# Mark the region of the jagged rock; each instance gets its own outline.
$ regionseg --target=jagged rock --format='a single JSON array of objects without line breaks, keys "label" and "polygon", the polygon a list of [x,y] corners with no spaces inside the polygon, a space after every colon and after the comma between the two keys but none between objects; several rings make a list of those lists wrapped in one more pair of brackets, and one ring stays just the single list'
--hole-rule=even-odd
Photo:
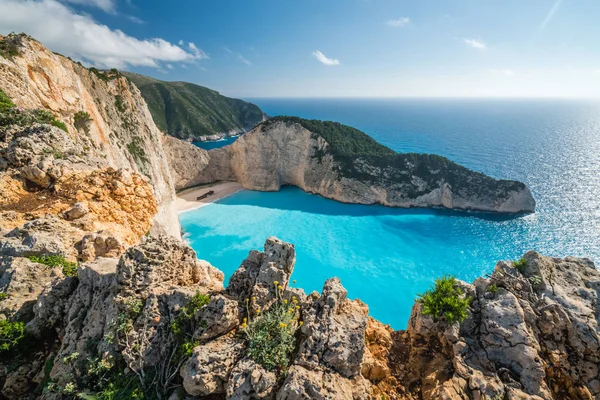
[{"label": "jagged rock", "polygon": [[346,378],[336,373],[328,372],[321,369],[306,368],[298,365],[294,365],[288,370],[288,375],[276,396],[276,400],[359,400],[368,398],[369,390],[368,382],[362,376],[358,376],[352,379]]},{"label": "jagged rock", "polygon": [[358,300],[351,301],[346,299],[347,292],[341,284],[338,278],[331,278],[325,283],[321,297],[314,300],[308,308],[303,309],[303,316],[304,324],[301,329],[306,338],[301,344],[298,356],[295,362],[308,368],[316,368],[320,364],[332,369],[345,377],[351,378],[361,373],[361,365],[365,347],[365,332],[367,325],[368,307]]},{"label": "jagged rock", "polygon": [[187,393],[194,396],[201,396],[220,393],[225,393],[227,384],[233,367],[242,356],[242,352],[244,348],[243,342],[235,337],[227,336],[222,337],[195,348],[191,357],[181,369],[181,376],[183,379],[183,385]]},{"label": "jagged rock", "polygon": [[175,285],[179,286],[196,287],[203,293],[222,290],[224,274],[205,261],[198,260],[194,251],[189,246],[174,238],[166,236],[161,236],[157,238],[149,237],[145,238],[140,246],[132,247],[121,257],[117,270],[117,281],[124,297],[132,295],[138,297],[145,297],[149,292]]},{"label": "jagged rock", "polygon": [[4,237],[0,237],[0,255],[7,256],[20,257],[35,256],[47,254],[58,254],[75,257],[76,252],[73,246],[75,242],[81,239],[83,232],[55,216],[46,216],[26,223],[20,228],[16,228],[9,232]]},{"label": "jagged rock", "polygon": [[5,256],[7,257],[0,257],[0,292],[6,293],[8,297],[0,302],[0,319],[11,317],[17,320],[28,322],[33,316],[33,307],[46,285],[55,280],[63,277],[60,268],[50,268],[47,266],[33,262],[26,258]]},{"label": "jagged rock", "polygon": [[200,328],[196,335],[197,338],[203,341],[208,340],[229,332],[239,325],[239,319],[238,302],[230,299],[222,295],[215,295],[211,297],[209,304],[199,310],[195,317],[200,323]]},{"label": "jagged rock", "polygon": [[255,297],[255,304],[262,308],[266,306],[274,300],[275,288],[274,282],[277,282],[286,291],[295,263],[295,250],[293,245],[282,241],[274,237],[269,237],[265,243],[263,252],[251,251],[248,257],[236,271],[230,279],[227,289],[227,293],[237,298],[242,305],[248,298]]},{"label": "jagged rock", "polygon": [[89,208],[86,203],[82,202],[77,202],[71,209],[65,212],[65,219],[69,220],[70,221],[81,218],[87,214],[89,213]]},{"label": "jagged rock", "polygon": [[449,325],[442,321],[436,322],[422,314],[418,303],[414,306],[407,332],[399,342],[395,351],[404,355],[405,360],[394,367],[401,372],[397,379],[408,389],[418,380],[422,385],[416,394],[424,399],[445,398],[470,398],[551,399],[574,398],[591,400],[599,397],[600,338],[598,300],[600,273],[589,260],[572,258],[555,259],[530,252],[525,255],[527,263],[520,271],[509,263],[499,262],[490,279],[478,279],[471,285],[460,284],[472,298],[470,315],[462,324]]},{"label": "jagged rock", "polygon": [[124,247],[118,238],[107,233],[101,232],[84,235],[79,248],[79,257],[83,262],[92,261],[99,257],[117,257],[124,251]]},{"label": "jagged rock", "polygon": [[260,365],[249,359],[243,359],[234,366],[226,388],[227,390],[227,399],[232,400],[271,399],[274,397],[274,389],[277,382],[277,376],[272,372],[267,371]]}]

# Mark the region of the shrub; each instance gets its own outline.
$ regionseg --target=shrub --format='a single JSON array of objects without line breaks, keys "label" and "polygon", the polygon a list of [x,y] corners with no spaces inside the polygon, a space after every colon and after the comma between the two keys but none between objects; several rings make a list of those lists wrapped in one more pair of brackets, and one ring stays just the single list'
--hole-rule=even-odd
[{"label": "shrub", "polygon": [[20,55],[20,49],[22,45],[21,39],[25,35],[21,34],[16,34],[12,33],[0,40],[0,56],[9,59],[11,59],[19,55]]},{"label": "shrub", "polygon": [[277,370],[281,372],[290,364],[290,357],[295,347],[295,334],[299,325],[297,311],[299,307],[295,298],[290,302],[283,299],[282,287],[275,282],[276,301],[265,313],[260,313],[248,322],[244,321],[242,328],[248,340],[248,356],[267,370]]},{"label": "shrub", "polygon": [[46,110],[36,109],[23,109],[15,106],[11,99],[0,89],[0,127],[7,127],[11,125],[28,126],[34,123],[50,124],[68,132],[66,125],[62,122],[56,119],[52,113]]},{"label": "shrub", "polygon": [[523,258],[520,259],[512,262],[514,268],[516,268],[519,272],[523,273],[527,265],[527,259]]},{"label": "shrub", "polygon": [[496,284],[492,284],[487,287],[488,291],[493,294],[497,293],[499,289],[497,285]]},{"label": "shrub", "polygon": [[139,143],[139,139],[135,138],[134,139],[134,140],[127,145],[127,148],[129,152],[134,158],[137,161],[139,161],[143,163],[148,163],[149,161],[144,150],[140,145]]},{"label": "shrub", "polygon": [[5,292],[0,292],[0,301],[6,300],[8,298],[8,294]]},{"label": "shrub", "polygon": [[28,259],[33,262],[42,264],[52,268],[58,267],[62,267],[62,271],[65,276],[70,277],[77,275],[77,264],[73,262],[66,260],[64,256],[60,255],[44,255],[42,256],[29,256]]},{"label": "shrub", "polygon": [[440,278],[436,279],[434,287],[428,290],[423,294],[419,294],[418,300],[422,305],[422,314],[432,316],[435,320],[444,319],[451,323],[464,321],[468,315],[468,310],[471,298],[463,297],[464,293],[457,285],[455,277],[449,276],[445,276]]},{"label": "shrub", "polygon": [[115,98],[115,106],[119,112],[124,113],[126,110],[126,106],[122,96],[120,95],[116,95]]},{"label": "shrub", "polygon": [[22,322],[11,322],[7,320],[0,320],[0,353],[9,351],[13,349],[24,339],[25,335],[25,324]]},{"label": "shrub", "polygon": [[79,130],[84,130],[87,134],[89,131],[89,124],[92,120],[88,112],[83,111],[79,111],[75,113],[74,118],[74,124],[75,128]]},{"label": "shrub", "polygon": [[170,330],[174,337],[175,343],[177,347],[176,358],[187,357],[191,356],[192,350],[199,344],[192,335],[196,330],[194,314],[201,308],[210,302],[210,296],[204,294],[196,293],[184,307],[183,306],[178,314],[170,324]]}]

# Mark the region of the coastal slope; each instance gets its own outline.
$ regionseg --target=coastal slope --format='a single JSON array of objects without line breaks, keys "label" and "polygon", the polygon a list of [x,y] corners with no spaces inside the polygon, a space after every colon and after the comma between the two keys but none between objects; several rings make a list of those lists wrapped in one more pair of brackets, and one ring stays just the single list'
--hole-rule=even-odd
[{"label": "coastal slope", "polygon": [[184,82],[166,82],[138,74],[127,72],[123,72],[140,90],[147,103],[153,118],[158,128],[172,136],[189,141],[197,141],[214,140],[247,132],[259,123],[266,120],[267,116],[256,105],[237,99],[226,97],[211,89],[190,83]]},{"label": "coastal slope", "polygon": [[[38,180],[35,184],[46,188],[55,186],[58,176],[53,170],[53,163],[64,163],[65,159],[73,158],[76,164],[98,167],[127,168],[148,178],[158,202],[158,210],[154,218],[153,233],[166,233],[179,237],[180,229],[174,204],[174,190],[162,143],[163,135],[154,123],[145,101],[136,86],[116,70],[103,72],[92,68],[88,69],[65,57],[51,52],[40,43],[25,34],[0,37],[3,46],[11,49],[11,56],[0,57],[0,87],[15,106],[10,113],[38,115],[45,112],[67,131],[63,141],[45,128],[37,129],[48,137],[47,148],[41,148],[42,142],[31,150],[45,151],[28,160],[30,170],[35,169]],[[9,187],[4,185],[4,193],[19,193],[23,185],[20,181]],[[32,131],[27,135],[35,145],[36,133]],[[4,138],[6,144],[10,143],[10,135]],[[56,150],[65,147],[66,153]],[[41,111],[19,111],[20,109]],[[11,130],[7,126],[4,134]],[[33,208],[35,203],[28,203]]]},{"label": "coastal slope", "polygon": [[[535,201],[527,185],[520,182],[508,180],[498,180],[468,169],[440,156],[428,154],[398,153],[380,144],[361,131],[335,122],[310,120],[293,117],[277,117],[264,122],[229,146],[207,152],[189,148],[189,152],[197,153],[196,164],[186,163],[185,168],[174,165],[174,159],[170,161],[174,175],[188,177],[178,181],[178,188],[217,181],[236,180],[249,190],[276,191],[285,185],[294,185],[308,192],[346,203],[377,204],[394,207],[442,207],[452,209],[512,213],[525,213],[535,211]],[[170,146],[182,151],[189,145],[171,142]]]}]

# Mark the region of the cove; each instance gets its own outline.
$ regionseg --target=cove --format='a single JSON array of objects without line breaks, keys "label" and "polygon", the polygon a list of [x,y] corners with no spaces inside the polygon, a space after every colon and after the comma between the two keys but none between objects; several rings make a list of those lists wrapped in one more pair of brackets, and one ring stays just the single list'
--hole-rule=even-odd
[{"label": "cove", "polygon": [[492,271],[497,261],[503,259],[515,259],[531,248],[530,228],[535,225],[536,215],[516,216],[431,209],[401,209],[376,206],[345,204],[306,193],[295,187],[284,187],[280,192],[257,192],[244,190],[205,207],[179,214],[187,241],[200,257],[225,272],[226,282],[252,249],[261,250],[266,238],[272,235],[294,244],[297,252],[297,263],[292,277],[307,294],[314,290],[320,291],[326,279],[337,275],[348,291],[350,298],[359,298],[369,305],[370,315],[396,329],[405,329],[417,293],[423,293],[438,276],[451,275],[469,282]]}]

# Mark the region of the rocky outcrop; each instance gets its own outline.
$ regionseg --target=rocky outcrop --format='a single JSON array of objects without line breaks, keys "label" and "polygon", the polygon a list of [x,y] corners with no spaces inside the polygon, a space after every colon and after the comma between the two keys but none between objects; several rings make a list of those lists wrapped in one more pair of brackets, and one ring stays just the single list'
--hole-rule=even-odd
[{"label": "rocky outcrop", "polygon": [[[520,264],[499,262],[491,277],[470,283],[456,282],[471,300],[466,320],[452,323],[423,314],[420,303],[415,304],[407,331],[395,331],[368,317],[368,307],[359,300],[350,300],[337,277],[327,280],[321,293],[306,294],[289,284],[295,265],[295,246],[272,237],[267,239],[263,252],[251,251],[224,289],[223,274],[205,262],[197,260],[189,246],[169,237],[147,238],[124,253],[120,259],[102,258],[80,265],[76,277],[64,277],[59,269],[53,269],[31,262],[24,255],[50,251],[49,238],[29,226],[3,240],[13,253],[2,265],[1,289],[10,294],[4,315],[27,321],[27,332],[38,339],[41,347],[33,347],[30,359],[0,378],[3,394],[9,398],[31,398],[35,386],[43,380],[43,359],[52,356],[54,361],[47,377],[59,388],[71,383],[82,390],[98,387],[95,375],[89,373],[101,367],[104,375],[128,370],[133,383],[152,371],[152,389],[166,399],[179,384],[190,396],[222,396],[229,399],[548,399],[597,399],[600,395],[600,344],[599,311],[600,273],[589,260],[572,258],[556,259],[529,252]],[[279,303],[296,304],[299,324],[285,373],[263,366],[250,356],[245,329],[246,322]],[[25,240],[38,233],[39,240]]]},{"label": "rocky outcrop", "polygon": [[[454,209],[510,213],[533,212],[535,208],[535,201],[530,191],[524,184],[514,181],[498,180],[467,169],[440,156],[421,154],[399,154],[377,143],[365,134],[352,128],[331,122],[308,121],[297,118],[280,117],[263,123],[228,146],[206,152],[188,149],[197,154],[198,163],[194,165],[182,165],[174,160],[170,162],[181,188],[207,182],[234,180],[251,190],[276,191],[285,185],[294,185],[306,191],[346,203],[375,204],[396,207],[442,207]],[[187,145],[182,143],[173,146],[181,148]]]},{"label": "rocky outcrop", "polygon": [[[11,192],[0,195],[0,200],[9,204],[20,201],[25,191],[17,179],[24,179],[43,188],[51,187],[54,181],[64,173],[99,168],[128,169],[148,177],[158,208],[153,216],[152,233],[166,233],[179,238],[180,229],[174,205],[174,193],[169,170],[162,145],[163,134],[156,128],[147,106],[138,89],[118,72],[103,72],[93,69],[88,69],[62,56],[53,53],[36,41],[24,35],[11,36],[17,47],[17,55],[9,58],[0,57],[0,87],[17,106],[26,109],[40,109],[50,111],[57,120],[64,123],[68,133],[56,128],[32,127],[30,131],[22,130],[12,141],[10,132],[4,140],[6,158],[10,164],[8,172],[2,173],[8,166],[0,160],[0,188]],[[20,168],[17,177],[10,173],[10,168]]]},{"label": "rocky outcrop", "polygon": [[512,263],[499,262],[490,279],[478,279],[471,285],[463,284],[464,291],[472,298],[470,315],[463,323],[451,325],[422,315],[420,304],[415,304],[407,332],[397,334],[398,339],[392,349],[393,368],[399,381],[409,395],[424,399],[503,398],[512,399],[596,399],[600,397],[599,353],[600,333],[598,322],[600,315],[599,303],[600,273],[589,260],[572,258],[556,259],[530,252],[525,255],[526,265],[517,270]]}]

